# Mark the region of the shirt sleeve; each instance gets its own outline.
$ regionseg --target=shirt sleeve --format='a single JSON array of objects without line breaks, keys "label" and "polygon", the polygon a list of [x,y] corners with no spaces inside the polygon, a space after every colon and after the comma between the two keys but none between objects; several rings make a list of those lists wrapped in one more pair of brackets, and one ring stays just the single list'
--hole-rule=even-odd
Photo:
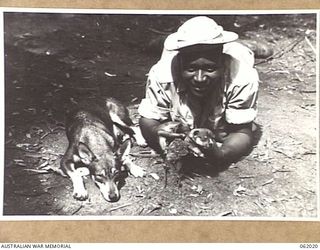
[{"label": "shirt sleeve", "polygon": [[257,102],[259,81],[257,71],[253,68],[246,68],[245,70],[246,74],[241,77],[237,77],[230,85],[227,90],[227,96],[226,111],[225,113],[226,117],[226,121],[231,124],[243,124],[252,122],[256,118],[257,112]]},{"label": "shirt sleeve", "polygon": [[234,124],[243,124],[252,122],[256,118],[257,112],[257,102],[259,82],[258,74],[254,66],[254,54],[250,49],[236,42],[232,42],[224,46],[224,52],[226,55],[226,77],[227,81],[226,92],[226,106],[225,117],[227,123]]},{"label": "shirt sleeve", "polygon": [[154,69],[151,69],[148,78],[146,86],[146,91],[145,98],[141,102],[138,109],[139,114],[143,117],[162,121],[170,118],[170,112],[171,102],[169,86],[170,83],[160,83],[157,79]]}]

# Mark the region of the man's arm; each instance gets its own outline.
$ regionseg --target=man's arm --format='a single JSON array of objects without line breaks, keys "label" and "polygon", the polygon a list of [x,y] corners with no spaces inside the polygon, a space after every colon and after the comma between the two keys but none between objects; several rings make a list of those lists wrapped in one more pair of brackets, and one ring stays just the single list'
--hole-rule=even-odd
[{"label": "man's arm", "polygon": [[253,140],[252,123],[236,125],[229,125],[229,134],[224,139],[220,148],[216,146],[211,149],[205,150],[205,154],[209,160],[209,161],[213,162],[226,163],[230,163],[239,160],[243,156],[249,152],[252,147]]}]

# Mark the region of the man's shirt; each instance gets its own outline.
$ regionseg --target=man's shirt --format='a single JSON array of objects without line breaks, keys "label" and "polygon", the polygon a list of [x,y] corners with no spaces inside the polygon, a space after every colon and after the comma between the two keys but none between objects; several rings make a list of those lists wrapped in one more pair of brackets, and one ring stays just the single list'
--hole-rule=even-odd
[{"label": "man's shirt", "polygon": [[139,107],[138,112],[143,117],[162,121],[166,120],[179,121],[188,125],[191,129],[195,127],[206,127],[217,133],[225,130],[226,124],[243,124],[252,122],[255,118],[257,114],[257,100],[259,80],[257,72],[254,68],[254,53],[246,47],[236,42],[224,44],[223,52],[224,54],[224,72],[221,78],[221,84],[209,93],[201,106],[197,102],[193,102],[189,97],[183,82],[179,81],[179,64],[177,60],[178,51],[169,51],[164,49],[160,60],[151,69],[149,73],[146,88],[146,94]]}]

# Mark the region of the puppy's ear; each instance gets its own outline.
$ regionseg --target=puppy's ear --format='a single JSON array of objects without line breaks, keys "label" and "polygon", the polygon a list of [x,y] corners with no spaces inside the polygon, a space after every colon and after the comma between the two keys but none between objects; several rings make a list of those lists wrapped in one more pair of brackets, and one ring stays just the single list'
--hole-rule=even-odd
[{"label": "puppy's ear", "polygon": [[188,133],[189,138],[193,139],[197,139],[196,138],[199,134],[200,130],[199,132],[199,129],[192,129],[189,133],[189,135]]},{"label": "puppy's ear", "polygon": [[80,142],[78,146],[78,155],[83,164],[88,165],[93,161],[94,161],[96,157],[95,156],[92,152],[87,145],[81,142]]},{"label": "puppy's ear", "polygon": [[208,129],[207,131],[207,135],[208,137],[213,139],[214,137],[214,135],[212,131]]},{"label": "puppy's ear", "polygon": [[131,141],[132,140],[128,139],[126,140],[120,145],[118,150],[117,151],[117,156],[118,156],[120,161],[123,162],[125,159],[129,154],[131,149]]}]

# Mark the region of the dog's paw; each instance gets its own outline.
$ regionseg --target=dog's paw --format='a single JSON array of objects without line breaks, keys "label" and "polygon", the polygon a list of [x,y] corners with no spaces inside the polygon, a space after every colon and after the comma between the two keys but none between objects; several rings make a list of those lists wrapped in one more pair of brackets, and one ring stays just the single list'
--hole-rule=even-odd
[{"label": "dog's paw", "polygon": [[133,136],[138,146],[142,147],[146,147],[147,145],[147,143],[142,135],[141,131],[139,127],[131,127],[132,129],[135,133]]},{"label": "dog's paw", "polygon": [[145,170],[139,166],[133,163],[129,171],[131,172],[129,173],[135,177],[144,177],[146,174]]},{"label": "dog's paw", "polygon": [[88,198],[88,194],[87,190],[83,189],[84,190],[74,190],[73,193],[73,197],[78,200],[82,201],[87,199]]},{"label": "dog's paw", "polygon": [[126,159],[124,162],[124,164],[127,168],[132,176],[137,177],[144,177],[146,174],[145,170],[141,167],[132,162],[130,159]]}]

